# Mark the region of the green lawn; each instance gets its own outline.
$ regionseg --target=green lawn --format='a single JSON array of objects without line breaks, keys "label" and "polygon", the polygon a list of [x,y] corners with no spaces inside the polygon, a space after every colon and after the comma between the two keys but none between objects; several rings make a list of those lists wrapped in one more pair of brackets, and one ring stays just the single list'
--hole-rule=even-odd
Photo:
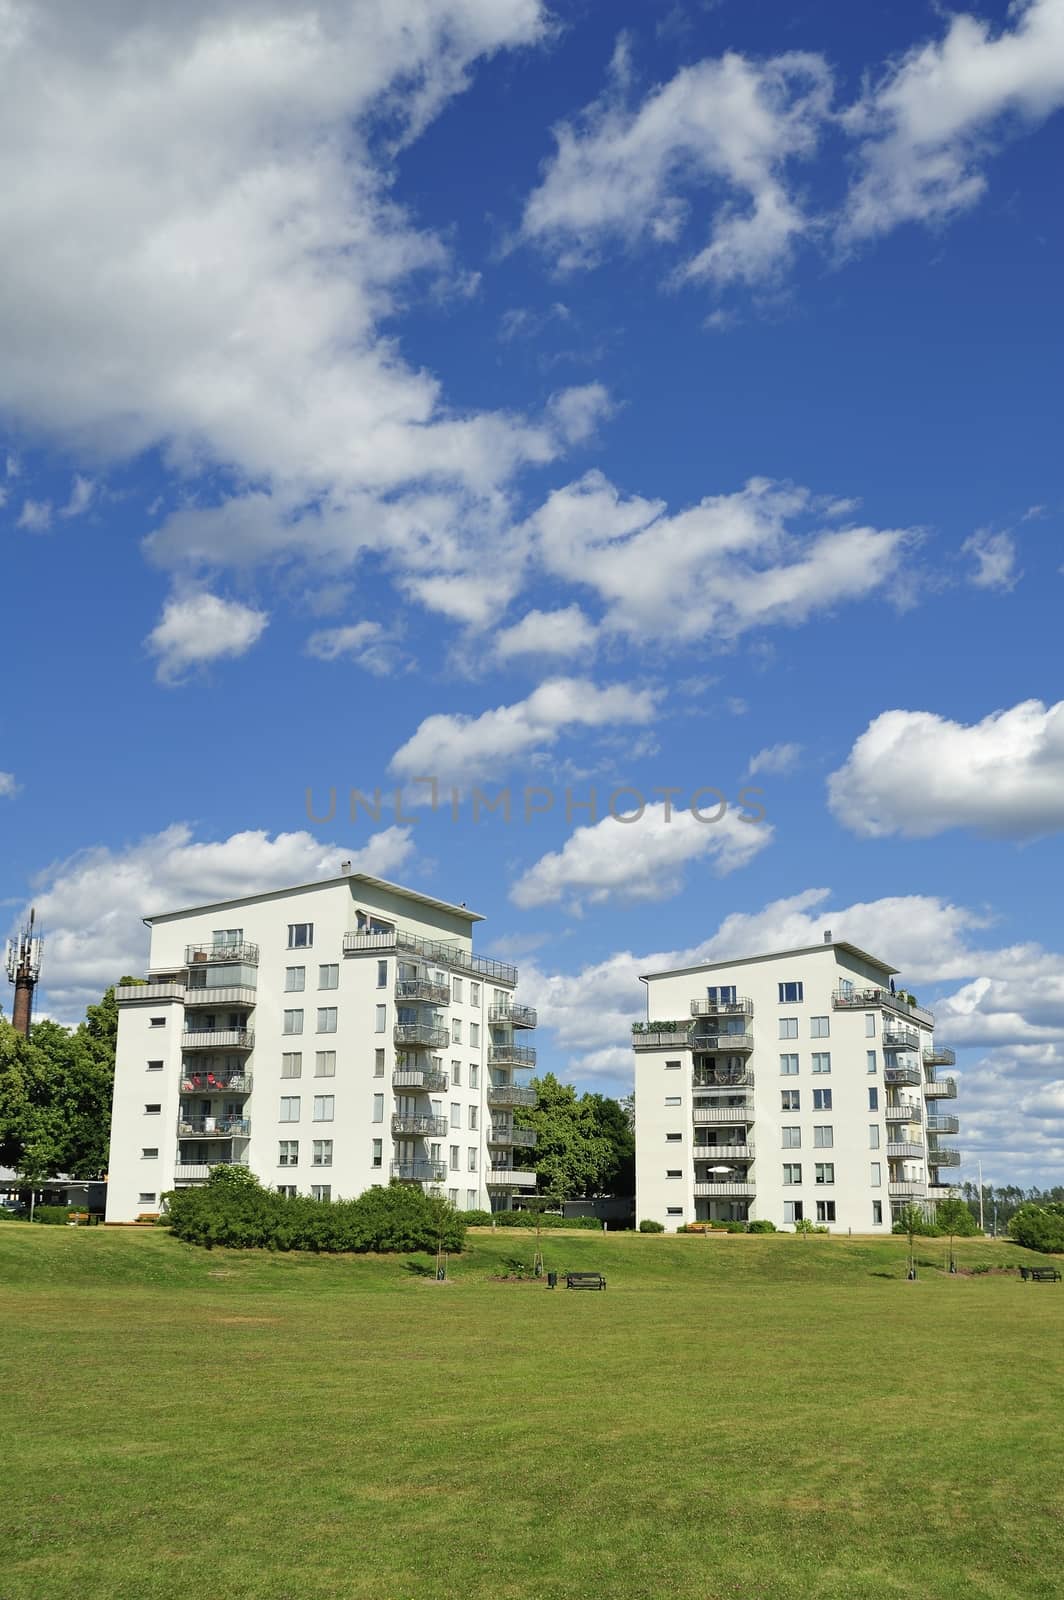
[{"label": "green lawn", "polygon": [[[526,1234],[476,1234],[441,1286],[400,1258],[314,1258],[196,1251],[157,1231],[79,1230],[0,1224],[4,1480],[0,1503],[0,1600],[593,1600],[788,1600],[795,1596],[855,1600],[999,1600],[1060,1595],[1064,1554],[1061,1421],[1064,1285],[1020,1285],[1013,1276],[943,1276],[941,1241],[919,1241],[920,1281],[904,1281],[905,1240],[545,1234],[547,1266],[600,1267],[610,1278],[605,1295],[491,1281],[508,1256],[530,1262],[535,1241]],[[1031,1259],[1015,1246],[981,1241],[957,1245],[962,1267]]]}]

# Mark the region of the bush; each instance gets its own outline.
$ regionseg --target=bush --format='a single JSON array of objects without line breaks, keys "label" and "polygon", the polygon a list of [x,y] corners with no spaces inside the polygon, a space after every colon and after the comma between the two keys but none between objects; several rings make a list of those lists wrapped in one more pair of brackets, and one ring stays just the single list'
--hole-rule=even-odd
[{"label": "bush", "polygon": [[34,1208],[33,1221],[48,1225],[67,1225],[74,1213],[75,1208],[68,1206],[38,1205]]},{"label": "bush", "polygon": [[494,1218],[490,1211],[479,1210],[457,1211],[457,1216],[465,1227],[487,1227],[492,1225]]},{"label": "bush", "polygon": [[1010,1220],[1008,1226],[1009,1235],[1022,1246],[1043,1253],[1064,1253],[1064,1204],[1057,1202],[1041,1204],[1026,1202],[1021,1204]]},{"label": "bush", "polygon": [[761,1234],[774,1233],[777,1231],[774,1223],[768,1219],[756,1219],[749,1222],[747,1226],[747,1231],[752,1234]]},{"label": "bush", "polygon": [[[464,1219],[474,1216],[487,1218],[486,1223],[466,1223],[474,1226],[494,1224],[498,1228],[535,1229],[537,1225],[537,1214],[529,1211],[456,1213]],[[555,1228],[586,1228],[601,1232],[602,1224],[599,1219],[582,1217],[566,1219],[554,1212],[539,1213],[539,1225],[544,1230]]]},{"label": "bush", "polygon": [[639,1232],[645,1234],[655,1234],[665,1232],[664,1225],[653,1219],[643,1219],[639,1222],[638,1229]]}]

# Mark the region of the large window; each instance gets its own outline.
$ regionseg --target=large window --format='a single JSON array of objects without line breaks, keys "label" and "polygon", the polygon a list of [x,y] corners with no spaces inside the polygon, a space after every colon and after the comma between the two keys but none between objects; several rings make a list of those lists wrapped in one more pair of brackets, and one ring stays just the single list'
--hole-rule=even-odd
[{"label": "large window", "polygon": [[336,1068],[336,1051],[316,1051],[315,1056],[315,1076],[321,1078],[331,1078],[335,1076]]},{"label": "large window", "polygon": [[784,1202],[784,1223],[793,1223],[804,1219],[803,1201],[798,1200]]},{"label": "large window", "polygon": [[829,1125],[814,1125],[814,1148],[829,1148],[833,1146],[833,1127]]},{"label": "large window", "polygon": [[795,1089],[781,1090],[781,1109],[785,1112],[798,1112],[800,1109],[800,1091]]},{"label": "large window", "polygon": [[821,1223],[828,1222],[834,1222],[836,1219],[836,1201],[830,1201],[818,1200],[816,1203],[816,1209],[817,1221]]},{"label": "large window", "polygon": [[331,1185],[311,1185],[311,1197],[315,1200],[325,1202],[331,1202]]},{"label": "large window", "polygon": [[298,923],[288,925],[288,948],[293,949],[310,948],[313,943],[313,923]]}]

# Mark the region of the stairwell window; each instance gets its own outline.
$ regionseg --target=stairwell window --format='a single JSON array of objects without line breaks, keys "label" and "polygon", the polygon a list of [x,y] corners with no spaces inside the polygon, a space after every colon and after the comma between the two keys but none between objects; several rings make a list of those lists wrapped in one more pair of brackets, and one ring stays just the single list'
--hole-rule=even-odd
[{"label": "stairwell window", "polygon": [[378,1169],[382,1167],[383,1161],[383,1141],[375,1138],[372,1142],[372,1153],[371,1164],[374,1169]]},{"label": "stairwell window", "polygon": [[877,1056],[874,1050],[866,1051],[866,1070],[868,1074],[875,1074],[877,1071]]},{"label": "stairwell window", "polygon": [[382,1077],[385,1075],[385,1053],[384,1049],[375,1049],[374,1058],[374,1077]]},{"label": "stairwell window", "polygon": [[869,1127],[869,1148],[874,1149],[880,1148],[880,1129],[878,1124],[871,1124]]},{"label": "stairwell window", "polygon": [[876,1028],[875,1024],[876,1020],[874,1013],[865,1013],[865,1033],[866,1037],[875,1037],[876,1033]]},{"label": "stairwell window", "polygon": [[375,1008],[375,1032],[379,1034],[386,1032],[386,1017],[387,1009],[386,1005],[377,1005]]},{"label": "stairwell window", "polygon": [[388,977],[388,964],[387,960],[378,960],[377,964],[376,987],[381,988],[387,987]]},{"label": "stairwell window", "polygon": [[878,1111],[879,1107],[878,1096],[878,1087],[870,1087],[868,1090],[868,1109],[871,1111]]},{"label": "stairwell window", "polygon": [[870,1165],[870,1183],[872,1187],[877,1187],[881,1186],[882,1180],[882,1166],[880,1162],[872,1162]]},{"label": "stairwell window", "polygon": [[382,1123],[384,1116],[384,1098],[383,1094],[374,1094],[372,1098],[372,1121],[375,1123]]},{"label": "stairwell window", "polygon": [[872,1219],[874,1225],[881,1225],[883,1220],[883,1210],[881,1201],[872,1201]]}]

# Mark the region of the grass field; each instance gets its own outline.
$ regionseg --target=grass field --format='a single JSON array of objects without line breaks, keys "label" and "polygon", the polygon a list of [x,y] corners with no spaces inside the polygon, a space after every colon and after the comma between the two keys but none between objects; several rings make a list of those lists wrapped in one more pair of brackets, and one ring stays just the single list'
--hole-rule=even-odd
[{"label": "grass field", "polygon": [[[492,1280],[511,1256],[530,1263],[534,1241],[524,1234],[477,1234],[443,1286],[419,1274],[429,1258],[314,1258],[196,1251],[159,1232],[0,1225],[0,1303],[3,1309],[4,1480],[0,1500],[0,1600],[560,1600],[564,1597],[742,1600],[973,1600],[1060,1596],[1064,1566],[1062,1384],[1064,1285],[1020,1285],[1013,1276],[944,1276],[942,1241],[919,1241],[920,1281],[904,1280],[905,1240],[545,1235],[547,1266],[604,1269],[608,1292],[581,1294]],[[1009,1244],[960,1242],[961,1267],[1031,1259]]]}]

